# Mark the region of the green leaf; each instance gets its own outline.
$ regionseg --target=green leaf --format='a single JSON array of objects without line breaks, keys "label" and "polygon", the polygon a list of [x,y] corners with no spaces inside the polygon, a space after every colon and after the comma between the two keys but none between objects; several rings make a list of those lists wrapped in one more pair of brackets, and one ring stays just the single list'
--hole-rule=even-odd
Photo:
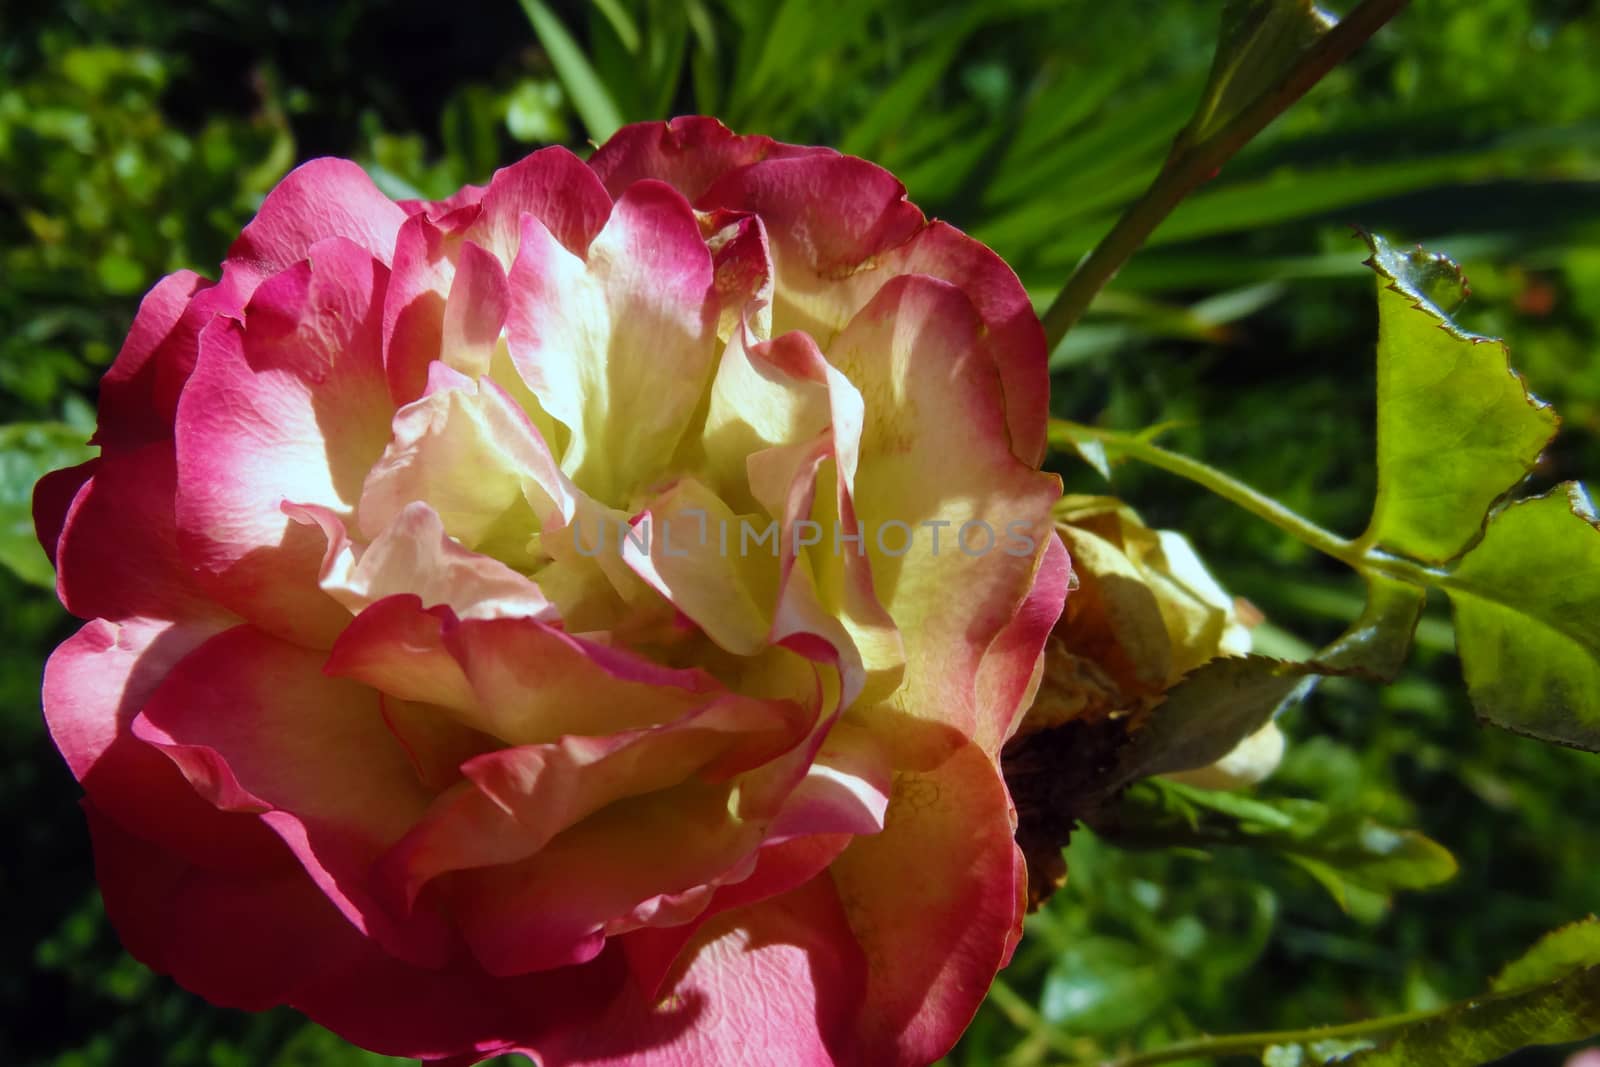
[{"label": "green leaf", "polygon": [[1480,532],[1486,511],[1529,471],[1556,430],[1555,412],[1529,395],[1520,378],[1510,369],[1503,344],[1458,330],[1447,313],[1466,296],[1467,286],[1454,262],[1419,249],[1400,251],[1375,235],[1368,239],[1374,253],[1369,263],[1379,276],[1377,499],[1365,539],[1435,564],[1458,556]]},{"label": "green leaf", "polygon": [[1517,733],[1600,752],[1600,532],[1583,488],[1570,482],[1545,495],[1513,503],[1492,518],[1482,540],[1441,582],[1454,607],[1458,649],[1471,700],[1480,718]]},{"label": "green leaf", "polygon": [[918,110],[929,93],[945,78],[962,42],[962,38],[954,38],[910,64],[895,80],[879,93],[865,115],[853,125],[839,143],[839,151],[849,155],[873,156],[881,141],[913,121]]},{"label": "green leaf", "polygon": [[1231,752],[1238,743],[1261,728],[1281,705],[1313,684],[1313,676],[1354,674],[1378,680],[1391,680],[1405,661],[1426,595],[1420,587],[1380,575],[1370,576],[1365,610],[1346,632],[1317,656],[1304,662],[1282,661],[1263,656],[1217,658],[1192,671],[1173,687],[1124,749],[1115,776],[1119,782],[1207,766]]},{"label": "green leaf", "polygon": [[1319,664],[1356,673],[1378,681],[1391,682],[1398,674],[1408,655],[1426,598],[1425,590],[1418,586],[1375,572],[1366,573],[1367,597],[1363,611],[1345,633],[1317,657]]},{"label": "green leaf", "polygon": [[0,562],[28,582],[48,588],[54,584],[54,573],[35,536],[31,511],[32,489],[39,478],[54,470],[79,464],[92,457],[94,450],[86,444],[84,429],[62,422],[11,424],[0,428]]},{"label": "green leaf", "polygon": [[523,10],[592,139],[600,143],[610,137],[624,122],[621,111],[591,66],[582,49],[561,21],[542,0],[520,0]]},{"label": "green leaf", "polygon": [[1523,956],[1506,967],[1491,983],[1491,990],[1500,993],[1529,987],[1561,978],[1586,967],[1600,966],[1600,921],[1591,916],[1547,933]]},{"label": "green leaf", "polygon": [[1600,1033],[1600,966],[1591,966],[1544,984],[1513,992],[1470,999],[1430,1018],[1395,1031],[1379,1048],[1358,1054],[1342,1062],[1354,1067],[1435,1067],[1442,1064],[1484,1064],[1524,1047],[1581,1040]]},{"label": "green leaf", "polygon": [[1167,694],[1123,750],[1114,776],[1119,782],[1207,766],[1227,755],[1238,743],[1261,728],[1281,704],[1308,683],[1307,675],[1314,672],[1308,664],[1287,663],[1261,656],[1216,658],[1186,675]]},{"label": "green leaf", "polygon": [[623,47],[630,53],[637,53],[640,46],[640,33],[637,25],[628,9],[618,0],[592,0],[593,6],[608,22]]},{"label": "green leaf", "polygon": [[1275,853],[1306,870],[1321,883],[1344,909],[1366,919],[1378,917],[1394,891],[1426,889],[1447,881],[1457,873],[1457,864],[1448,850],[1419,832],[1388,827],[1358,812],[1341,811],[1318,802],[1293,798],[1267,798],[1195,788],[1171,781],[1149,780],[1130,787],[1108,825],[1099,828],[1121,843],[1167,846],[1246,847]]},{"label": "green leaf", "polygon": [[1334,25],[1334,20],[1308,0],[1230,0],[1223,9],[1221,33],[1208,83],[1194,117],[1184,136],[1185,141],[1202,141],[1216,133],[1288,71],[1303,52]]},{"label": "green leaf", "polygon": [[1109,937],[1093,937],[1074,943],[1059,955],[1044,982],[1040,998],[1041,1015],[1049,1022],[1073,1033],[1095,1034],[1114,1033],[1136,1027],[1162,1008],[1168,998],[1168,977],[1147,950],[1125,940]]}]

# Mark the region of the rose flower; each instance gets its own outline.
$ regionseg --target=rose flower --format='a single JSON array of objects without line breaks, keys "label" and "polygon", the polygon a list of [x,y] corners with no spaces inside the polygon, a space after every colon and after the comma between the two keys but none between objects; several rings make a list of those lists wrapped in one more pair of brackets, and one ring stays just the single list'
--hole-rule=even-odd
[{"label": "rose flower", "polygon": [[101,387],[97,460],[41,481],[34,508],[65,606],[88,622],[49,659],[43,698],[51,734],[82,787],[107,912],[133,955],[217,1004],[253,1009],[287,1003],[367,1049],[459,1064],[519,1051],[544,1064],[927,1064],[953,1045],[1018,939],[1026,884],[998,754],[1037,687],[1043,643],[1066,597],[1069,562],[1049,518],[1060,484],[1038,469],[1045,445],[1047,380],[1042,331],[1016,278],[992,252],[914,208],[893,176],[859,159],[732,134],[712,119],[626,127],[586,164],[562,148],[545,149],[440,203],[392,203],[350,162],[317,159],[284,178],[231,249],[216,283],[179,272],[151,290]]}]

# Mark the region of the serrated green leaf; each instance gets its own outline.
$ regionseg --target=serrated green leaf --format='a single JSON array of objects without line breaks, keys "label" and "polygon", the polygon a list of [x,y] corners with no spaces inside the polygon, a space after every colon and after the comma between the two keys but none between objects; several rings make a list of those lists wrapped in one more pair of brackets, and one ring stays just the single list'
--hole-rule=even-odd
[{"label": "serrated green leaf", "polygon": [[95,450],[86,444],[84,430],[62,422],[18,423],[0,427],[0,562],[28,582],[48,588],[54,584],[54,573],[35,536],[31,508],[33,485],[44,475],[54,470],[79,464],[91,458]]},{"label": "serrated green leaf", "polygon": [[1437,1067],[1444,1064],[1484,1064],[1524,1047],[1581,1040],[1600,1033],[1600,965],[1579,970],[1553,981],[1514,992],[1490,995],[1465,1001],[1424,1021],[1401,1027],[1378,1047],[1343,1061],[1353,1067]]},{"label": "serrated green leaf", "polygon": [[1304,662],[1282,661],[1262,656],[1213,659],[1184,677],[1155,709],[1124,751],[1117,775],[1123,781],[1209,766],[1265,724],[1279,706],[1320,675],[1355,674],[1383,681],[1393,677],[1405,660],[1423,603],[1424,592],[1414,585],[1379,575],[1370,577],[1367,608],[1344,634],[1315,658]]},{"label": "serrated green leaf", "polygon": [[1466,297],[1466,284],[1454,262],[1419,249],[1399,251],[1375,235],[1368,239],[1374,253],[1369,263],[1377,273],[1379,309],[1377,454],[1378,493],[1366,539],[1435,564],[1457,557],[1477,537],[1488,509],[1531,470],[1544,446],[1554,434],[1558,421],[1552,409],[1532,397],[1509,365],[1502,343],[1460,331],[1449,319],[1448,310]]},{"label": "serrated green leaf", "polygon": [[1600,752],[1600,534],[1583,488],[1570,482],[1545,495],[1513,503],[1492,518],[1481,541],[1442,582],[1454,608],[1458,648],[1471,700],[1480,718],[1515,732]]},{"label": "serrated green leaf", "polygon": [[1600,921],[1592,916],[1552,931],[1544,936],[1523,956],[1506,967],[1491,983],[1490,990],[1499,993],[1525,988],[1560,978],[1587,967],[1600,966]]},{"label": "serrated green leaf", "polygon": [[1267,798],[1195,788],[1172,781],[1148,780],[1129,789],[1106,828],[1119,842],[1139,844],[1246,847],[1272,852],[1307,871],[1325,887],[1342,908],[1365,920],[1378,917],[1394,891],[1426,889],[1451,879],[1459,869],[1450,851],[1419,832],[1388,827],[1362,814],[1335,809],[1314,801],[1292,798]]},{"label": "serrated green leaf", "polygon": [[625,122],[621,111],[592,67],[583,50],[561,21],[542,0],[520,0],[523,10],[587,130],[589,136],[597,142],[604,142]]},{"label": "serrated green leaf", "polygon": [[1122,782],[1210,765],[1228,754],[1239,742],[1263,727],[1279,706],[1305,684],[1313,669],[1305,664],[1287,663],[1261,656],[1217,658],[1192,671],[1174,686],[1123,750],[1115,776]]},{"label": "serrated green leaf", "polygon": [[1074,1033],[1094,1034],[1113,1033],[1135,1027],[1161,1009],[1168,996],[1168,975],[1151,960],[1148,952],[1127,941],[1109,937],[1091,937],[1070,946],[1058,957],[1044,982],[1040,997],[1040,1012],[1048,1022]]},{"label": "serrated green leaf", "polygon": [[1318,656],[1318,662],[1380,681],[1390,681],[1397,676],[1407,657],[1426,598],[1425,592],[1421,587],[1374,572],[1366,574],[1367,598],[1362,613],[1343,635]]},{"label": "serrated green leaf", "polygon": [[1290,69],[1303,52],[1334,25],[1334,20],[1308,0],[1232,0],[1223,7],[1221,32],[1207,86],[1184,139],[1191,142],[1204,140],[1222,128]]}]

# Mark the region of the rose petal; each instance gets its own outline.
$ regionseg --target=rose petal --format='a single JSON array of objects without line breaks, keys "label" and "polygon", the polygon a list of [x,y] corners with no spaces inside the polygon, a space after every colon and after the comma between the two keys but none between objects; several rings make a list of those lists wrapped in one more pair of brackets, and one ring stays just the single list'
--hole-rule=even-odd
[{"label": "rose petal", "polygon": [[212,285],[191,271],[180,271],[164,277],[143,297],[128,334],[113,364],[100,382],[99,417],[95,442],[112,447],[170,438],[178,395],[195,361],[195,342],[204,318],[185,314],[192,298]]},{"label": "rose petal", "polygon": [[93,840],[96,876],[109,918],[128,951],[156,972],[171,975],[179,984],[220,1006],[259,1011],[284,1002],[304,976],[307,955],[325,960],[355,932],[307,879],[282,844],[268,835],[257,846],[276,863],[257,864],[258,870],[200,867],[133,834],[89,799],[83,803]]},{"label": "rose petal", "polygon": [[668,669],[634,654],[590,642],[533,619],[458,620],[444,607],[425,611],[415,596],[395,596],[372,605],[352,622],[328,657],[327,670],[335,676],[352,678],[399,698],[449,707],[465,724],[514,744],[543,744],[568,735],[599,736],[669,722],[704,703],[706,695],[722,687],[703,671]]},{"label": "rose petal", "polygon": [[612,199],[590,169],[569,150],[556,146],[534,152],[517,163],[495,172],[480,202],[480,214],[465,236],[495,255],[508,271],[516,258],[526,215],[536,219],[569,253],[582,257],[612,212]]},{"label": "rose petal", "polygon": [[997,768],[979,746],[963,743],[945,762],[927,772],[898,774],[882,834],[858,837],[829,869],[870,968],[859,1031],[864,1063],[918,1065],[933,1062],[948,1051],[975,1014],[994,977],[1008,959],[1020,930],[1025,879],[1012,838],[1011,805]]},{"label": "rose petal", "polygon": [[456,872],[451,899],[462,931],[477,960],[492,974],[511,975],[585,962],[599,953],[616,919],[625,929],[644,924],[635,909],[661,895],[694,893],[691,913],[704,909],[717,882],[749,876],[766,827],[739,819],[731,810],[731,785],[695,782],[645,796],[619,799],[558,835],[533,856],[513,864]]},{"label": "rose petal", "polygon": [[389,265],[399,229],[407,217],[402,209],[379,191],[364,171],[354,163],[338,158],[319,158],[304,163],[282,179],[266,197],[258,213],[229,250],[228,259],[262,277],[277,273],[306,258],[316,244],[331,237],[351,241],[385,266]]},{"label": "rose petal", "polygon": [[[392,957],[353,928],[296,866],[271,876],[197,868],[122,829],[93,805],[85,805],[95,842],[96,870],[110,918],[130,952],[147,965],[218,1005],[256,1010],[287,1002],[352,1042],[383,1054],[471,1064],[510,1046],[540,1041],[548,1030],[570,1027],[580,1033],[619,994],[627,972],[619,954],[582,969],[509,980],[489,977],[467,961],[441,969],[418,969]],[[282,844],[270,839],[268,846],[283,853]]]},{"label": "rose petal", "polygon": [[38,480],[33,489],[31,512],[37,540],[53,567],[57,565],[58,546],[69,511],[75,499],[97,470],[100,462],[97,457],[78,465],[50,472]]},{"label": "rose petal", "polygon": [[180,400],[177,427],[179,544],[208,594],[269,631],[314,643],[329,643],[348,615],[315,585],[323,553],[323,537],[286,517],[282,502],[320,505],[346,514],[355,505],[365,473],[382,453],[392,412],[381,363],[378,319],[386,270],[366,253],[343,238],[320,242],[306,260],[264,282],[249,304],[246,326],[219,318],[201,334],[201,359]]},{"label": "rose petal", "polygon": [[97,462],[95,476],[80,489],[67,515],[57,550],[58,592],[66,609],[82,618],[128,619],[135,618],[186,620],[214,619],[225,626],[235,618],[205,596],[179,552],[174,505],[176,486],[175,456],[171,443],[164,442],[114,449]]},{"label": "rose petal", "polygon": [[382,317],[382,343],[383,361],[392,401],[398,408],[420,397],[427,381],[428,365],[441,357],[445,303],[453,281],[460,243],[458,235],[449,234],[432,218],[421,213],[406,220],[398,232],[389,282],[385,290]]},{"label": "rose petal", "polygon": [[250,627],[238,627],[208,641],[173,668],[131,727],[134,736],[163,750],[202,795],[222,810],[255,813],[285,841],[314,880],[351,922],[405,960],[436,966],[447,951],[445,931],[435,915],[419,911],[408,921],[393,920],[374,899],[368,884],[372,863],[420,817],[432,797],[418,783],[405,753],[386,726],[375,693],[322,672],[322,654],[283,642]]},{"label": "rose petal", "polygon": [[213,621],[179,624],[156,620],[132,619],[116,623],[95,619],[53,651],[44,669],[43,710],[51,738],[93,803],[128,830],[193,861],[247,872],[271,868],[278,845],[271,835],[253,818],[220,812],[198,795],[167,758],[132,735],[130,725],[172,666],[217,633],[222,624]]},{"label": "rose petal", "polygon": [[[894,706],[913,715],[936,717],[971,735],[995,733],[982,722],[990,710],[977,705],[976,681],[983,653],[1016,615],[1032,588],[1036,564],[1050,534],[1049,508],[1060,495],[1060,480],[1018,460],[1010,448],[997,372],[978,338],[983,326],[965,297],[951,285],[920,276],[906,276],[890,281],[827,350],[828,362],[848,377],[867,400],[853,496],[878,597],[900,629],[906,653],[905,681],[893,698]],[[949,591],[962,590],[962,611],[948,611]]]},{"label": "rose petal", "polygon": [[643,122],[622,127],[590,157],[589,165],[613,198],[620,198],[629,187],[642,180],[655,179],[669,183],[691,201],[697,201],[707,189],[727,172],[770,158],[777,159],[808,155],[837,156],[831,149],[781,144],[763,136],[738,136],[713,117],[683,115],[668,122]]},{"label": "rose petal", "polygon": [[1060,537],[1053,534],[1049,537],[1029,594],[1015,616],[993,640],[982,662],[977,685],[980,714],[975,740],[991,754],[997,753],[1017,728],[1032,703],[1042,674],[1044,644],[1061,615],[1072,577],[1072,566]]},{"label": "rose petal", "polygon": [[441,518],[444,530],[466,548],[531,568],[545,557],[529,548],[543,523],[562,520],[576,511],[575,491],[555,463],[542,435],[519,406],[490,380],[475,382],[459,378],[452,387],[440,387],[396,413],[391,439],[367,474],[358,509],[359,528],[366,538],[377,538],[413,501],[425,501]]},{"label": "rose petal", "polygon": [[505,749],[475,757],[461,767],[470,782],[437,800],[423,819],[386,857],[381,867],[398,900],[409,906],[424,883],[444,872],[523,860],[547,845],[551,839],[612,802],[674,787],[693,777],[719,781],[770,760],[805,737],[812,719],[795,703],[723,696],[675,721],[660,726],[601,737],[568,736],[550,744]]},{"label": "rose petal", "polygon": [[507,313],[509,296],[505,271],[491,253],[468,241],[462,244],[453,281],[445,304],[443,317],[441,358],[451,367],[473,378],[488,373]]},{"label": "rose petal", "polygon": [[436,511],[420,500],[404,507],[368,546],[357,546],[349,540],[341,520],[328,509],[309,506],[284,505],[292,518],[317,525],[329,540],[319,582],[325,590],[355,615],[376,601],[401,593],[417,595],[425,607],[446,606],[463,618],[530,617],[554,621],[557,612],[535,583],[496,559],[466,549],[448,535]]},{"label": "rose petal", "polygon": [[624,988],[600,1018],[552,1036],[529,1051],[554,1067],[645,1067],[654,1063],[709,1064],[738,1063],[761,1067],[787,1067],[794,1064],[892,1064],[897,1062],[860,1057],[854,1029],[864,991],[865,963],[850,934],[837,896],[825,878],[817,878],[783,895],[752,906],[724,912],[701,930],[692,948],[683,954],[681,970],[670,978],[670,993],[657,1003],[634,984]]},{"label": "rose petal", "polygon": [[887,171],[863,160],[826,152],[773,159],[726,173],[694,201],[702,209],[720,208],[758,213],[767,228],[776,265],[774,327],[780,333],[804,324],[790,318],[792,305],[818,290],[830,287],[876,256],[905,242],[926,225],[923,214],[905,198],[905,187]]},{"label": "rose petal", "polygon": [[524,216],[521,246],[510,276],[512,303],[507,329],[512,360],[543,408],[572,432],[561,466],[581,489],[603,503],[626,508],[634,491],[665,473],[701,401],[715,354],[716,307],[712,261],[688,203],[667,185],[648,181],[631,187],[616,204],[605,227],[589,247],[587,263],[563,248],[539,221]]}]

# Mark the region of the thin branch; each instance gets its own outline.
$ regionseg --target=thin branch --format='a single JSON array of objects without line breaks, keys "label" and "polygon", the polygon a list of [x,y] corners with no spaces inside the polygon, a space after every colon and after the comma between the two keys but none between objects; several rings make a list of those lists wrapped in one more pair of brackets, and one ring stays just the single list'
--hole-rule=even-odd
[{"label": "thin branch", "polygon": [[1064,420],[1051,420],[1049,433],[1052,444],[1059,446],[1086,440],[1098,441],[1110,454],[1126,457],[1163,470],[1198,485],[1271,524],[1315,550],[1341,562],[1365,575],[1376,572],[1421,586],[1448,584],[1447,573],[1388,553],[1360,541],[1342,538],[1235,478],[1207,464],[1156,445],[1143,436],[1089,426]]},{"label": "thin branch", "polygon": [[1104,1062],[1100,1067],[1145,1067],[1193,1058],[1253,1054],[1274,1045],[1302,1045],[1325,1040],[1377,1036],[1410,1024],[1427,1020],[1444,1013],[1446,1008],[1385,1016],[1342,1025],[1325,1026],[1291,1031],[1262,1032],[1199,1038]]},{"label": "thin branch", "polygon": [[1356,51],[1404,6],[1408,0],[1365,0],[1306,50],[1276,82],[1244,108],[1220,130],[1204,140],[1178,149],[1167,160],[1150,187],[1078,266],[1042,317],[1051,351],[1081,317],[1094,298],[1166,217],[1196,188],[1214,176],[1231,157],[1335,67]]}]

